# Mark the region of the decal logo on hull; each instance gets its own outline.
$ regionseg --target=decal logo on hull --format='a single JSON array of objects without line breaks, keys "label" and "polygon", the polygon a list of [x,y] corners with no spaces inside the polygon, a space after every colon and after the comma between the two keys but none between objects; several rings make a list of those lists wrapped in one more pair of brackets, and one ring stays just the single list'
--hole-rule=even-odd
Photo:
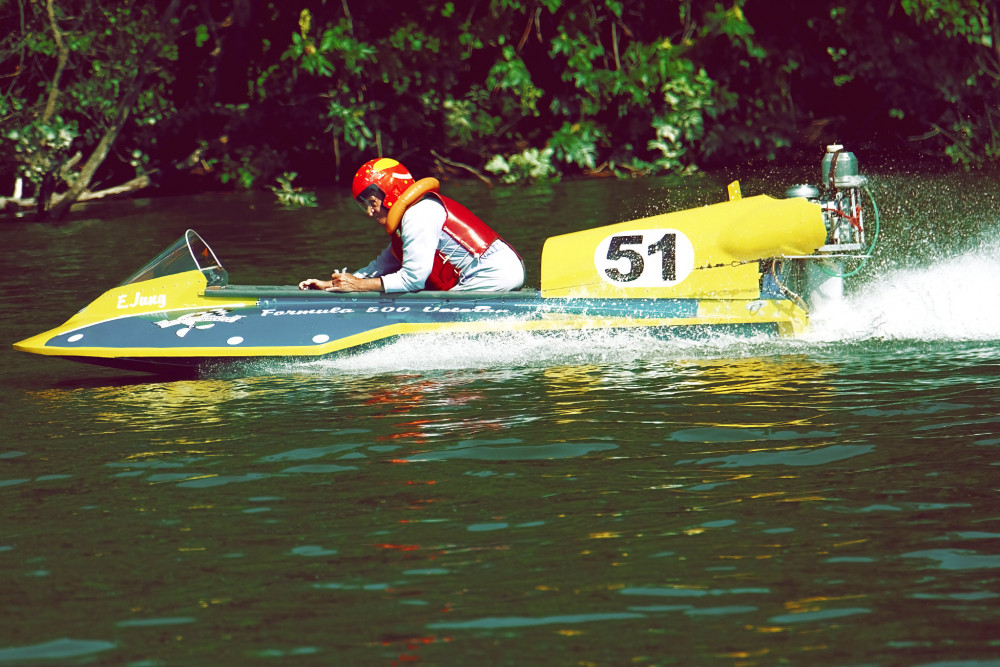
[{"label": "decal logo on hull", "polygon": [[423,308],[423,312],[460,313],[508,313],[509,309],[496,309],[488,305],[478,305],[471,307],[466,307],[428,306]]},{"label": "decal logo on hull", "polygon": [[262,317],[271,316],[294,315],[334,314],[346,314],[356,312],[351,308],[332,307],[326,308],[302,310],[292,310],[262,309],[261,314]]},{"label": "decal logo on hull", "polygon": [[[422,307],[421,312],[430,313],[509,313],[508,309],[496,309],[489,305],[461,306],[432,305]],[[320,309],[294,310],[262,309],[260,317],[267,317],[330,314],[349,314],[357,311],[350,308],[333,307]],[[372,313],[407,313],[415,309],[410,306],[372,306],[357,312]]]},{"label": "decal logo on hull", "polygon": [[117,309],[126,309],[147,306],[156,306],[160,308],[165,308],[167,299],[165,294],[143,296],[141,292],[137,291],[134,296],[132,303],[127,303],[127,294],[122,294],[118,296],[117,305]]},{"label": "decal logo on hull", "polygon": [[224,309],[217,309],[213,310],[186,314],[172,320],[161,320],[154,323],[161,328],[167,328],[179,325],[185,327],[177,331],[178,337],[184,337],[193,329],[205,329],[214,327],[216,323],[233,323],[245,318],[245,315],[228,315],[228,311]]}]

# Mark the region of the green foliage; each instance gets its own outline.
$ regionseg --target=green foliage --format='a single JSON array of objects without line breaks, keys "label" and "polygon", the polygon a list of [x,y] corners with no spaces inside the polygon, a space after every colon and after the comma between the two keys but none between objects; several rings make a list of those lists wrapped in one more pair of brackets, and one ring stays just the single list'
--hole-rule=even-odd
[{"label": "green foliage", "polygon": [[592,121],[587,121],[572,124],[567,121],[549,140],[549,145],[554,157],[568,164],[576,164],[589,169],[594,169],[597,163],[598,149],[598,144],[605,143],[607,139],[605,129]]},{"label": "green foliage", "polygon": [[551,148],[542,149],[528,148],[521,153],[505,157],[501,155],[494,155],[485,166],[485,170],[499,175],[502,182],[510,184],[533,182],[550,182],[559,180],[559,172],[552,164],[552,159],[555,151]]},{"label": "green foliage", "polygon": [[661,90],[666,102],[667,113],[654,119],[652,124],[655,131],[655,139],[650,141],[649,148],[657,150],[660,154],[654,164],[662,170],[676,170],[683,167],[687,147],[696,144],[705,134],[705,112],[713,106],[712,90],[715,84],[707,75],[703,68],[695,72],[689,63],[685,63],[685,67],[662,86]]},{"label": "green foliage", "polygon": [[90,0],[87,12],[67,0],[53,0],[57,19],[53,27],[42,2],[16,3],[24,24],[0,40],[5,89],[0,101],[0,163],[6,175],[22,174],[36,187],[62,173],[77,149],[87,153],[113,127],[122,127],[104,170],[174,173],[173,165],[200,164],[199,175],[236,188],[269,187],[278,174],[295,172],[313,183],[349,178],[356,165],[376,154],[399,156],[419,171],[431,168],[431,149],[497,174],[506,183],[601,172],[622,176],[683,172],[729,160],[780,157],[793,148],[826,142],[876,139],[975,167],[1000,160],[1000,60],[996,6],[981,0],[903,0],[892,4],[850,0],[790,3],[777,16],[746,0],[687,0],[677,3],[629,0],[500,0],[400,5],[330,2],[295,4],[233,0],[216,15],[192,0],[178,0],[172,20],[162,20],[163,5]]},{"label": "green foliage", "polygon": [[220,169],[220,181],[224,184],[231,183],[243,189],[250,189],[259,184],[271,180],[286,161],[284,153],[265,144],[259,147],[251,145],[238,148],[232,153],[225,153],[219,161],[213,161],[212,165]]},{"label": "green foliage", "polygon": [[901,7],[919,25],[926,26],[937,41],[958,46],[946,52],[937,52],[923,56],[927,68],[921,72],[936,93],[931,102],[945,102],[944,106],[931,110],[912,103],[905,108],[901,100],[899,105],[910,113],[926,120],[931,129],[927,136],[954,162],[967,167],[980,166],[1000,160],[1000,52],[994,46],[1000,37],[1000,11],[995,3],[972,0],[902,0]]},{"label": "green foliage", "polygon": [[442,106],[445,116],[445,128],[448,141],[453,144],[463,146],[471,145],[495,134],[500,126],[500,117],[491,114],[488,102],[489,98],[489,92],[475,85],[462,99],[454,99],[449,97],[444,100]]},{"label": "green foliage", "polygon": [[544,93],[533,82],[527,67],[512,45],[503,45],[500,50],[500,56],[492,66],[487,76],[487,84],[497,97],[499,104],[498,112],[503,116],[509,117],[515,114],[538,117],[539,113],[538,103]]},{"label": "green foliage", "polygon": [[[672,125],[687,129],[700,139],[697,145],[700,155],[691,163],[743,159],[748,157],[775,159],[781,150],[791,145],[797,126],[801,124],[791,93],[793,78],[797,72],[801,46],[796,45],[788,51],[766,47],[743,10],[746,3],[739,0],[730,6],[716,5],[706,9],[702,21],[690,30],[691,44],[688,49],[690,59],[698,64],[699,75],[692,70],[686,71],[686,97],[696,104],[701,103],[702,129],[690,117]],[[799,35],[779,23],[774,30],[783,41]],[[821,16],[827,11],[826,7],[816,6],[811,12]],[[802,39],[814,39],[807,31],[801,31]],[[664,156],[671,155],[670,143],[666,143]],[[761,21],[766,27],[775,21],[769,16],[769,21]],[[814,84],[825,87],[830,83],[823,81]],[[712,79],[700,74],[701,70],[712,75]],[[791,5],[782,12],[791,11]]]},{"label": "green foliage", "polygon": [[315,193],[311,192],[305,191],[300,187],[293,187],[292,183],[298,175],[294,172],[286,172],[281,176],[277,177],[278,186],[269,186],[281,205],[286,208],[292,209],[317,206],[317,199]]},{"label": "green foliage", "polygon": [[[16,55],[21,64],[7,80],[8,101],[3,122],[8,145],[0,145],[0,156],[19,174],[25,176],[39,194],[44,182],[54,185],[79,179],[79,160],[87,161],[100,140],[109,135],[118,140],[115,153],[118,165],[144,171],[150,157],[140,144],[143,131],[134,126],[124,133],[119,133],[129,115],[148,128],[177,111],[170,92],[176,76],[172,66],[177,63],[177,47],[170,24],[153,5],[126,5],[108,0],[94,0],[84,12],[72,5],[55,2],[54,17],[49,17],[44,3],[20,3],[23,32],[13,34],[0,44],[1,56]],[[97,167],[104,161],[103,153],[94,152]]]},{"label": "green foliage", "polygon": [[347,145],[363,151],[371,144],[375,136],[373,131],[367,124],[365,119],[369,117],[373,104],[361,104],[349,98],[347,107],[335,99],[330,101],[327,115],[330,122],[327,131],[335,131],[339,128],[342,137]]},{"label": "green foliage", "polygon": [[0,149],[12,152],[17,164],[17,174],[39,189],[44,178],[66,162],[71,154],[71,145],[78,135],[76,123],[63,121],[63,117],[56,115],[49,124],[37,118],[22,127],[7,131],[0,139]]},{"label": "green foliage", "polygon": [[901,0],[900,4],[905,12],[919,23],[929,23],[933,28],[947,37],[962,36],[973,44],[992,47],[993,36],[990,26],[990,18],[987,12],[989,5],[972,0]]}]

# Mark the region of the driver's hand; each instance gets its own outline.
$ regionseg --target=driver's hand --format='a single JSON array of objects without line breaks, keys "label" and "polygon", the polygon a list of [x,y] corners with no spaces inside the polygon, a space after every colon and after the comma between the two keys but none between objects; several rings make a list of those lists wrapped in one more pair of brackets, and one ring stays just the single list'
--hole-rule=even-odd
[{"label": "driver's hand", "polygon": [[333,284],[329,281],[324,281],[312,278],[301,281],[298,286],[300,290],[324,290],[329,288]]}]

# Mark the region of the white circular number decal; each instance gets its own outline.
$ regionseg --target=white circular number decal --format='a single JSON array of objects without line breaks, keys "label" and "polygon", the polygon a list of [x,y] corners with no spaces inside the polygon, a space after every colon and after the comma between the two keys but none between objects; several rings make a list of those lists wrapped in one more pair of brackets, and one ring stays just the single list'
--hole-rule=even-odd
[{"label": "white circular number decal", "polygon": [[680,231],[669,229],[635,230],[612,235],[600,242],[595,252],[595,266],[602,279],[616,285],[632,287],[655,287],[675,285],[685,280],[694,268],[694,250],[691,241]]}]

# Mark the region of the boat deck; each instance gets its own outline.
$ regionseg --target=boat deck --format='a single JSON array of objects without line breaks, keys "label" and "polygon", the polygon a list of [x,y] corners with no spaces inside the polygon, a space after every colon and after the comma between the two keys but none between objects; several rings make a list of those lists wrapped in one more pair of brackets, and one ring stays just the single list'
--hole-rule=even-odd
[{"label": "boat deck", "polygon": [[457,300],[468,301],[488,300],[493,301],[534,301],[542,298],[538,289],[524,289],[513,291],[429,291],[394,293],[372,292],[329,292],[321,290],[300,290],[296,285],[228,285],[223,287],[210,287],[205,289],[204,296],[212,298],[222,298],[226,299],[239,298],[270,299],[279,298],[300,300],[304,299],[333,300],[351,300],[364,301],[377,300],[432,301],[436,302]]}]

